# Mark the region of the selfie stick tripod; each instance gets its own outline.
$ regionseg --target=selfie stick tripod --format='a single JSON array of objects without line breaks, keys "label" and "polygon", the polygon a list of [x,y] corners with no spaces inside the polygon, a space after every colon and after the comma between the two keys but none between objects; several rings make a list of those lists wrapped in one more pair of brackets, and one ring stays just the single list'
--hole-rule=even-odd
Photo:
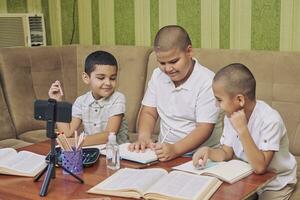
[{"label": "selfie stick tripod", "polygon": [[84,182],[81,178],[77,176],[61,165],[59,165],[56,161],[56,156],[55,145],[56,137],[57,137],[54,130],[55,129],[55,125],[56,119],[55,120],[56,112],[56,100],[52,99],[49,99],[48,102],[47,118],[47,137],[51,139],[51,146],[49,162],[47,167],[36,177],[34,181],[37,182],[46,171],[46,175],[41,188],[40,192],[40,196],[46,196],[48,188],[51,178],[55,178],[55,165],[57,164],[61,167],[80,182],[80,183],[84,183]]}]

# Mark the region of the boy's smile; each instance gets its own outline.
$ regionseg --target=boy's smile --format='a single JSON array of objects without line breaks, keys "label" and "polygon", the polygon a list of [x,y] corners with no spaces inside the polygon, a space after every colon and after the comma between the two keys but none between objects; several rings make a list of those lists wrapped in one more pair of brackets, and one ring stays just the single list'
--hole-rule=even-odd
[{"label": "boy's smile", "polygon": [[93,72],[92,71],[89,77],[87,74],[83,74],[83,79],[85,83],[89,85],[93,95],[95,99],[99,99],[103,97],[107,97],[111,95],[114,91],[116,86],[117,72],[117,68],[116,66],[108,65],[95,65],[95,68]]}]

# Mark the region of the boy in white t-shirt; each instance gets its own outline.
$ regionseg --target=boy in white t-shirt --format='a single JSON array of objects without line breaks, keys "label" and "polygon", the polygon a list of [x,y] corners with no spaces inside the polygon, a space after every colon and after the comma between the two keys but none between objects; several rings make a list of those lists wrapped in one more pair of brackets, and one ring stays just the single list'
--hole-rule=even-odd
[{"label": "boy in white t-shirt", "polygon": [[[212,133],[218,118],[219,110],[215,105],[214,98],[211,86],[214,73],[200,64],[193,56],[193,51],[191,41],[187,32],[182,27],[175,25],[170,25],[161,28],[156,35],[154,43],[154,50],[160,66],[154,70],[143,99],[138,124],[138,130],[139,134],[138,141],[130,145],[129,150],[134,151],[143,151],[148,147],[154,149],[160,161],[167,161],[192,151],[202,145],[206,142],[206,145],[216,145],[219,141],[218,134]],[[151,139],[156,121],[160,119],[160,131],[158,143],[154,143]]]},{"label": "boy in white t-shirt", "polygon": [[268,200],[281,199],[288,199],[291,195],[297,182],[296,175],[297,166],[295,158],[289,151],[289,143],[286,129],[283,121],[278,112],[262,101],[256,100],[255,96],[256,84],[255,78],[248,68],[242,64],[235,63],[222,68],[215,76],[213,82],[213,91],[218,105],[225,112],[224,127],[223,134],[220,141],[221,147],[217,149],[206,147],[201,148],[194,154],[193,159],[194,165],[205,165],[208,158],[215,161],[226,161],[232,159],[234,155],[238,158],[247,162],[253,167],[255,173],[262,174],[269,170],[277,173],[276,178],[262,188],[258,193],[260,199]]},{"label": "boy in white t-shirt", "polygon": [[[110,53],[103,51],[96,51],[87,56],[85,63],[85,68],[82,77],[84,83],[90,86],[90,91],[77,98],[72,107],[72,121],[69,123],[64,123],[58,122],[57,126],[59,130],[65,133],[67,137],[71,137],[74,132],[78,130],[81,124],[83,124],[84,132],[88,135],[84,141],[84,145],[89,145],[106,143],[109,132],[113,132],[117,133],[117,142],[120,143],[128,142],[128,127],[124,118],[125,108],[125,97],[122,93],[115,91],[117,79],[118,66],[115,57]],[[63,92],[59,81],[55,81],[49,90],[49,97],[60,101],[62,100]]]}]

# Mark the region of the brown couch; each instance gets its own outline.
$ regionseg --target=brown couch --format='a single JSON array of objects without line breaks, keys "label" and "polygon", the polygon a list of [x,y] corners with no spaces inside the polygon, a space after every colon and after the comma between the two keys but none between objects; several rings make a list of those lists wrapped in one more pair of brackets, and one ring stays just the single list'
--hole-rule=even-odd
[{"label": "brown couch", "polygon": [[[86,55],[95,50],[107,50],[116,56],[120,67],[118,89],[125,94],[127,100],[126,115],[129,125],[130,136],[134,140],[136,131],[135,125],[141,101],[148,81],[155,66],[157,65],[155,56],[150,47],[122,46],[73,46],[53,47],[18,48],[6,48],[0,49],[0,80],[1,85],[0,96],[0,109],[2,114],[0,120],[0,147],[11,146],[15,148],[46,139],[44,130],[46,122],[33,120],[33,99],[47,99],[47,92],[51,83],[56,80],[62,80],[66,100],[72,102],[87,89],[81,80],[81,74],[83,70],[83,65]],[[195,49],[194,54],[201,64],[215,71],[225,65],[235,62],[242,62],[251,69],[257,79],[257,98],[265,101],[279,111],[283,118],[287,128],[290,142],[290,150],[295,156],[300,167],[300,146],[298,142],[300,135],[300,53],[294,52],[275,52],[208,49]],[[292,199],[300,199],[300,192],[296,191]]]}]

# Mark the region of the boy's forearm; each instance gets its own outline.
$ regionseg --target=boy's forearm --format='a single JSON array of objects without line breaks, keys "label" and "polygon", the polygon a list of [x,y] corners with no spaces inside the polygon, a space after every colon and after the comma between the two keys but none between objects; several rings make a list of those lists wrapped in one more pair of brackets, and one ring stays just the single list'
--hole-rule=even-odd
[{"label": "boy's forearm", "polygon": [[216,161],[218,162],[230,160],[233,157],[229,155],[227,155],[227,154],[222,147],[216,149],[210,148],[209,149],[209,159],[213,160],[211,161]]},{"label": "boy's forearm", "polygon": [[69,123],[58,122],[56,123],[57,127],[60,132],[64,132],[65,136],[67,137],[71,137],[73,135],[74,131],[78,129],[81,123],[81,119],[74,117],[72,117],[72,121]]},{"label": "boy's forearm", "polygon": [[138,121],[138,128],[139,138],[148,138],[150,139],[152,134],[154,130],[157,119],[157,115],[152,108],[148,109],[144,109],[142,108]]},{"label": "boy's forearm", "polygon": [[204,123],[199,125],[191,132],[191,133],[173,145],[175,145],[175,153],[179,156],[189,152],[197,148],[209,138],[211,134],[214,127],[214,124]]},{"label": "boy's forearm", "polygon": [[83,146],[87,146],[94,145],[103,144],[107,142],[108,138],[108,132],[103,132],[101,133],[97,133],[92,135],[88,135],[85,139],[83,145]]},{"label": "boy's forearm", "polygon": [[259,150],[253,140],[248,130],[248,129],[241,133],[240,134],[240,139],[244,149],[246,156],[247,154],[248,161],[254,169],[256,173],[260,174],[265,172],[267,168],[268,164],[262,151]]},{"label": "boy's forearm", "polygon": [[138,138],[151,138],[151,137],[153,130],[152,126],[153,126],[151,122],[149,121],[145,122],[144,122],[139,125],[138,130]]}]

